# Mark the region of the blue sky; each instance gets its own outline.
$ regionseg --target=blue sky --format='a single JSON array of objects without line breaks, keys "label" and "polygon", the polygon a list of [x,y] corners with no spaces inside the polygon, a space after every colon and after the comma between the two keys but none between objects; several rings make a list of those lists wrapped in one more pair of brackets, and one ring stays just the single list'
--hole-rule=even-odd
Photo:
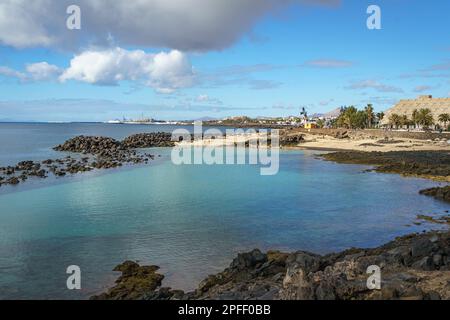
[{"label": "blue sky", "polygon": [[[170,7],[160,0],[148,0],[149,10],[158,10],[161,20],[146,15],[142,7],[137,9],[140,16],[131,8],[113,7],[110,12],[120,17],[118,25],[109,25],[114,19],[95,24],[94,10],[83,1],[78,1],[82,12],[82,30],[64,30],[66,15],[63,11],[47,26],[46,14],[61,7],[61,1],[53,8],[35,6],[24,14],[27,7],[22,0],[0,0],[0,120],[31,121],[102,121],[115,118],[147,116],[159,119],[190,119],[239,115],[260,116],[284,116],[298,114],[300,108],[306,106],[310,113],[329,111],[343,105],[356,105],[360,107],[372,102],[377,110],[385,110],[401,98],[413,98],[424,93],[444,98],[450,95],[450,27],[448,23],[449,1],[439,0],[431,2],[414,0],[365,1],[361,0],[329,0],[301,2],[286,0],[273,5],[272,0],[228,1],[216,0],[199,11],[200,0],[179,0],[179,9],[174,0]],[[371,3],[381,7],[382,30],[369,30],[366,26],[367,8]],[[171,19],[185,19],[184,24],[172,25]],[[15,19],[5,19],[5,12]]]}]

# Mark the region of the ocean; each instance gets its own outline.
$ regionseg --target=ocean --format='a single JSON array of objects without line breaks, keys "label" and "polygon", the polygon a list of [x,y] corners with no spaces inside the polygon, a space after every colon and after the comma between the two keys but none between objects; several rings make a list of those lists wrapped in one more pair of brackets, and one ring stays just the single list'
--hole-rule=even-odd
[{"label": "ocean", "polygon": [[[305,250],[323,254],[353,247],[373,247],[387,242],[397,236],[437,227],[425,224],[414,225],[417,214],[441,214],[448,209],[448,204],[417,194],[419,190],[438,185],[433,181],[365,171],[369,166],[338,164],[317,159],[317,151],[282,151],[280,155],[280,172],[273,176],[261,176],[258,165],[211,165],[175,166],[170,160],[170,148],[149,150],[160,157],[148,165],[100,171],[54,179],[39,180],[21,185],[0,187],[0,299],[85,299],[112,286],[118,274],[111,271],[116,265],[126,260],[160,266],[165,279],[162,285],[191,291],[207,275],[222,271],[238,253],[254,249]],[[18,124],[0,123],[0,167],[24,160],[43,160],[62,156],[51,148],[76,135],[101,135],[121,139],[131,134],[142,132],[171,131],[177,127],[167,126],[89,124]],[[66,267],[78,264],[82,273],[82,290],[69,291],[66,286]]]}]

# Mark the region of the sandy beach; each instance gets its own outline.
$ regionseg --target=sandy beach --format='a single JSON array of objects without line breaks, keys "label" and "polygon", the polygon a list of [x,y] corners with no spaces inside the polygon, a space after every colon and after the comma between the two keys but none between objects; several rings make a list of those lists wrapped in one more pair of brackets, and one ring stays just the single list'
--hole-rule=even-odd
[{"label": "sandy beach", "polygon": [[[310,133],[302,131],[292,130],[280,130],[280,146],[285,149],[302,149],[332,151],[364,151],[371,152],[414,151],[450,151],[450,137],[432,139],[398,138],[384,138],[373,136],[373,132],[360,131],[357,133],[350,132],[345,134],[344,138],[340,137],[338,138],[333,136],[334,131],[331,131],[327,134]],[[255,141],[266,138],[263,133],[249,133],[223,137],[206,138],[190,142],[185,141],[177,144],[179,146],[206,146],[210,147],[229,146],[236,144],[243,144],[249,141]],[[301,141],[298,143],[286,143],[286,141],[301,136]],[[408,136],[407,132],[402,134]]]},{"label": "sandy beach", "polygon": [[377,138],[360,138],[352,137],[345,139],[340,139],[329,136],[323,135],[304,134],[304,141],[296,147],[306,149],[327,150],[360,151],[365,151],[370,152],[375,151],[379,152],[402,151],[450,151],[450,143],[446,140],[434,141],[430,140],[408,139],[395,139],[385,140]]}]

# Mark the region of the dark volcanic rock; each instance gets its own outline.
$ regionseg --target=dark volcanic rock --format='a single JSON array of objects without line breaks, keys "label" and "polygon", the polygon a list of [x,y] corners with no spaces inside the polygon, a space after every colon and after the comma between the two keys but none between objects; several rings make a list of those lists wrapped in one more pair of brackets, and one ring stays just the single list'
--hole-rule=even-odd
[{"label": "dark volcanic rock", "polygon": [[122,148],[120,142],[114,139],[105,137],[95,137],[83,136],[79,136],[65,142],[65,143],[54,148],[57,151],[62,151],[79,153],[94,154],[100,154],[105,155],[105,152],[109,153],[114,152]]},{"label": "dark volcanic rock", "polygon": [[384,152],[343,151],[319,155],[324,159],[341,163],[375,165],[375,170],[379,172],[394,173],[409,175],[416,175],[443,179],[447,179],[450,175],[450,153],[437,151],[406,151]]},{"label": "dark volcanic rock", "polygon": [[93,300],[141,300],[147,295],[152,294],[161,284],[164,276],[155,272],[160,268],[156,266],[141,266],[135,262],[127,261],[122,264],[117,266],[114,271],[122,272],[122,274],[116,282],[116,286],[109,290],[108,292],[91,298]]},{"label": "dark volcanic rock", "polygon": [[157,132],[159,133],[144,133],[133,135],[127,138],[122,141],[122,146],[125,148],[140,148],[163,147],[173,147],[174,143],[172,140],[172,135],[169,133]]},{"label": "dark volcanic rock", "polygon": [[10,178],[6,180],[6,184],[16,185],[20,183],[20,182],[19,178],[15,177],[11,177],[13,178]]},{"label": "dark volcanic rock", "polygon": [[48,159],[41,162],[25,161],[19,162],[16,166],[0,167],[0,172],[10,177],[0,180],[0,184],[10,184],[14,185],[26,180],[30,177],[46,178],[49,173],[57,177],[86,172],[96,169],[108,169],[120,167],[124,164],[145,164],[154,159],[153,155],[136,151],[135,148],[172,146],[171,135],[166,133],[151,133],[131,136],[122,142],[106,137],[84,136],[78,136],[68,140],[62,144],[54,147],[54,150],[89,155],[84,157],[73,156],[67,156],[61,159]]},{"label": "dark volcanic rock", "polygon": [[445,186],[447,187],[439,187],[435,188],[427,189],[420,191],[420,195],[421,194],[434,197],[434,198],[448,202],[450,202],[450,186]]},{"label": "dark volcanic rock", "polygon": [[280,138],[280,145],[283,146],[296,146],[300,143],[304,141],[304,135],[300,134],[295,134],[297,135],[282,135]]},{"label": "dark volcanic rock", "polygon": [[[144,289],[135,283],[141,283],[142,277],[136,270],[143,267],[128,262],[121,278],[117,281],[118,285],[106,294],[99,296],[105,299],[135,298],[153,300],[188,299],[233,299],[244,300],[253,299],[338,300],[405,299],[409,300],[424,299],[450,299],[450,232],[431,232],[424,234],[415,234],[402,237],[376,249],[351,249],[338,253],[322,256],[306,252],[285,253],[273,251],[266,254],[256,250],[238,255],[227,269],[218,274],[209,276],[200,283],[197,290],[185,294],[181,291],[168,288],[155,289],[161,284],[162,276],[154,278],[155,267],[148,267],[151,275]],[[374,265],[381,267],[381,290],[368,290],[367,281],[369,276],[367,268]],[[134,285],[125,285],[129,281]]]}]

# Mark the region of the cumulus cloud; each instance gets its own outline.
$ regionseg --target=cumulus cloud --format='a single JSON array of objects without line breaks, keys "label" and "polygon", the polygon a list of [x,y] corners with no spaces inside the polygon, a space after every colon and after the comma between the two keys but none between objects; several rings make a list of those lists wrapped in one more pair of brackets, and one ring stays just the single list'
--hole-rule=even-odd
[{"label": "cumulus cloud", "polygon": [[23,73],[15,70],[11,68],[4,66],[0,66],[0,74],[1,76],[17,78],[17,79],[24,80],[26,79],[26,74]]},{"label": "cumulus cloud", "polygon": [[0,66],[0,75],[6,77],[15,78],[23,82],[38,81],[45,81],[56,80],[63,70],[54,65],[49,64],[46,62],[40,62],[38,63],[28,64],[26,67],[24,72],[18,71],[8,67],[4,66]]},{"label": "cumulus cloud", "polygon": [[180,51],[174,50],[167,53],[163,52],[156,54],[150,54],[140,50],[127,50],[120,48],[101,50],[89,50],[75,56],[70,62],[70,66],[60,77],[60,81],[76,80],[92,84],[105,85],[116,85],[121,81],[142,81],[147,85],[162,93],[171,93],[177,89],[191,86],[194,81],[194,73],[192,65],[186,55]]},{"label": "cumulus cloud", "polygon": [[131,81],[153,88],[160,93],[172,93],[178,89],[190,87],[194,84],[195,80],[194,70],[186,54],[176,50],[154,54],[148,53],[141,50],[127,50],[119,48],[100,50],[88,50],[74,56],[70,62],[70,66],[65,70],[45,62],[27,64],[23,72],[4,66],[0,66],[0,76],[15,78],[23,82],[34,81],[47,81],[58,80],[63,83],[70,80],[78,81],[96,85],[117,85],[122,81]]},{"label": "cumulus cloud", "polygon": [[[293,4],[335,5],[339,0],[188,0],[169,1],[165,0],[138,0],[134,1],[122,0],[2,0],[0,4],[0,43],[20,48],[42,46],[67,46],[74,43],[80,45],[88,43],[107,44],[112,38],[118,46],[164,47],[184,51],[197,51],[220,50],[233,44],[245,34],[250,33],[255,23],[261,18],[270,13]],[[82,29],[78,31],[69,30],[65,27],[67,18],[66,11],[67,7],[73,4],[79,5],[82,13]]]},{"label": "cumulus cloud", "polygon": [[56,79],[62,72],[62,70],[58,67],[54,65],[52,65],[46,62],[41,62],[39,63],[29,64],[26,66],[26,70],[29,76],[32,80],[39,81],[43,81]]}]

